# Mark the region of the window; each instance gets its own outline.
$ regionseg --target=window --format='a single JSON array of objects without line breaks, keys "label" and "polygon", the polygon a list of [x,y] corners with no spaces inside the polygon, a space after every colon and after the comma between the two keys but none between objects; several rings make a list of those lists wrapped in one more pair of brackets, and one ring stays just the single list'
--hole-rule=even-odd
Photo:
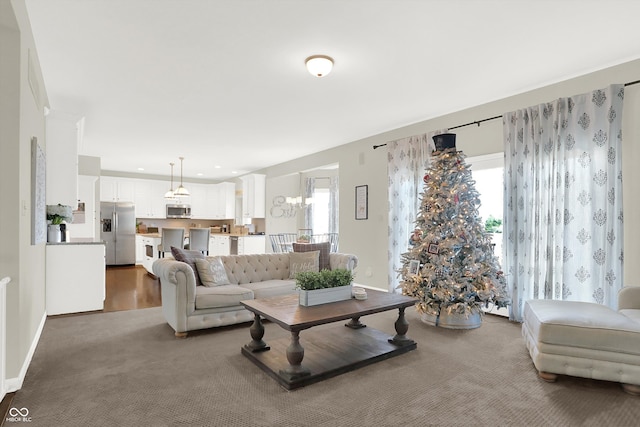
[{"label": "window", "polygon": [[330,192],[328,188],[316,188],[313,193],[312,216],[312,229],[314,234],[326,234],[330,232],[329,229],[330,197]]},{"label": "window", "polygon": [[[479,214],[485,224],[492,219],[497,221],[491,221],[493,228],[497,231],[492,233],[495,254],[498,258],[500,265],[503,265],[502,248],[502,225],[497,226],[498,221],[501,224],[503,219],[503,205],[504,187],[503,183],[504,161],[503,153],[497,153],[495,154],[468,158],[466,163],[471,164],[472,176],[475,181],[475,187],[480,195],[481,205],[479,209]],[[505,308],[497,309],[491,307],[484,311],[499,315],[508,316],[508,309]]]}]

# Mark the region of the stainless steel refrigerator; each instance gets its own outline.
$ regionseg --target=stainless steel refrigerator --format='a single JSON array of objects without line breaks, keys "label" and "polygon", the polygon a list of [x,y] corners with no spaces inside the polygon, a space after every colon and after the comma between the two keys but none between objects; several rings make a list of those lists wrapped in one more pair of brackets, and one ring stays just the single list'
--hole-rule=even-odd
[{"label": "stainless steel refrigerator", "polygon": [[136,221],[134,204],[129,202],[101,202],[100,210],[101,238],[106,243],[106,265],[122,265],[135,264],[135,238],[136,230],[135,223]]}]

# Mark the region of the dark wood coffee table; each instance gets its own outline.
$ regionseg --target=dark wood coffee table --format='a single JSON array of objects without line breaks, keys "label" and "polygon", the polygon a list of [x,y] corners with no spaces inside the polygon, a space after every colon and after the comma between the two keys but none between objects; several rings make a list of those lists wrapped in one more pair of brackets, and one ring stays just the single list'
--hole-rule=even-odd
[{"label": "dark wood coffee table", "polygon": [[[416,304],[416,298],[367,289],[368,298],[364,300],[353,299],[309,307],[299,306],[298,295],[242,301],[246,309],[254,313],[254,321],[250,329],[252,340],[241,349],[241,353],[285,387],[290,390],[310,384],[416,349],[416,342],[406,337],[408,325],[404,315],[405,308]],[[360,322],[360,317],[397,308],[400,314],[395,323],[396,335],[392,337],[380,331],[368,327]],[[291,333],[290,339],[276,339],[269,345],[263,340],[264,328],[261,318],[269,319]],[[304,343],[308,353],[305,359],[305,350],[300,342],[300,332],[313,327],[347,319],[351,320],[342,327],[321,327],[305,333]]]}]

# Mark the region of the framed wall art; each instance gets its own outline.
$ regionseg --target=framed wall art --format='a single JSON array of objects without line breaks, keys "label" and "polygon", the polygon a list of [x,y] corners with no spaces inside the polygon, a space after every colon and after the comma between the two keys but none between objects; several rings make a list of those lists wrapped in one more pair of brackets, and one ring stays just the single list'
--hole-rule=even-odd
[{"label": "framed wall art", "polygon": [[368,219],[368,185],[355,186],[355,220],[364,220]]}]

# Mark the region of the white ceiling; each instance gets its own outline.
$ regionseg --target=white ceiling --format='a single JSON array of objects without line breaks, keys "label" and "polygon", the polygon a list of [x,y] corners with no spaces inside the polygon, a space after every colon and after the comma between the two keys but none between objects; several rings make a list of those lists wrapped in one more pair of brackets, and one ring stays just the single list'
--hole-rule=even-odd
[{"label": "white ceiling", "polygon": [[[51,109],[85,116],[85,132],[80,154],[101,157],[102,170],[169,175],[169,162],[175,162],[179,174],[179,156],[184,156],[184,177],[221,180],[283,162],[437,116],[496,100],[640,57],[640,2],[636,0],[422,0],[338,0],[26,0]],[[336,60],[332,73],[322,79],[311,76],[305,69],[304,59],[313,54],[327,54]]]}]

